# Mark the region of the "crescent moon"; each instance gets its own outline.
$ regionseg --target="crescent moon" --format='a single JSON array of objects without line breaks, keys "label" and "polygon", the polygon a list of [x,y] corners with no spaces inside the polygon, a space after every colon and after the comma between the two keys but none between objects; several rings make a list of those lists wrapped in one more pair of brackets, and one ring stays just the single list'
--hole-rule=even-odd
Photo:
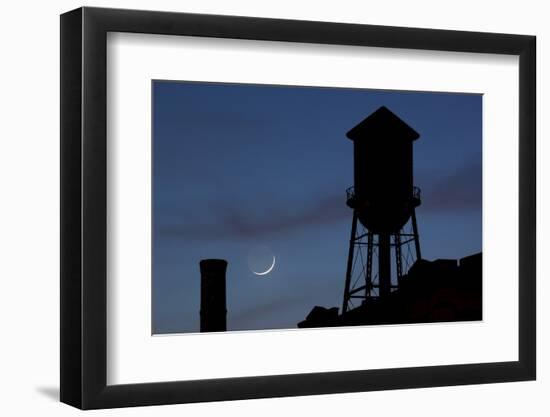
[{"label": "crescent moon", "polygon": [[266,275],[272,271],[275,265],[276,261],[276,257],[274,255],[273,258],[272,264],[266,271],[262,272],[259,272],[251,271],[255,274],[261,276]]}]

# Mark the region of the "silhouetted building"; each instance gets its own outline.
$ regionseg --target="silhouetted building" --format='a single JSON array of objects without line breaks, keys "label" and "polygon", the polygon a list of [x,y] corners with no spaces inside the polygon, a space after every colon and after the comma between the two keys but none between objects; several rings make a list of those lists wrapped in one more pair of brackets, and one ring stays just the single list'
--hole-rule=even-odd
[{"label": "silhouetted building", "polygon": [[373,297],[367,299],[359,306],[335,317],[334,312],[337,308],[327,309],[316,305],[304,321],[297,324],[299,328],[365,325],[466,321],[482,320],[482,254],[478,253],[458,260],[440,259],[431,262],[423,259],[417,261],[401,279],[398,288],[386,297]]},{"label": "silhouetted building", "polygon": [[220,259],[206,259],[200,261],[201,283],[200,329],[201,332],[207,332],[226,331],[226,318],[227,314],[226,303],[226,277],[227,261]]}]

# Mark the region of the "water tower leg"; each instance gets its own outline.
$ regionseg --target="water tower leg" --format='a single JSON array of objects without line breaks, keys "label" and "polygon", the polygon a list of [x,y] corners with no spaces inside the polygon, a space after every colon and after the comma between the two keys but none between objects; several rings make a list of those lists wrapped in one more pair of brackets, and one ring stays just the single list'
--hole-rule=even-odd
[{"label": "water tower leg", "polygon": [[401,244],[402,246],[401,240],[401,236],[400,232],[399,232],[394,235],[395,256],[396,264],[396,270],[397,282],[399,285],[399,282],[402,277],[402,259]]},{"label": "water tower leg", "polygon": [[379,295],[382,297],[389,295],[391,291],[391,257],[390,234],[384,233],[379,235],[379,251],[378,255],[379,261]]},{"label": "water tower leg", "polygon": [[343,304],[342,307],[342,313],[346,313],[348,305],[350,298],[350,291],[351,279],[353,264],[353,260],[355,249],[356,236],[357,224],[357,213],[354,209],[353,214],[351,232],[349,244],[348,258],[347,263],[345,283]]},{"label": "water tower leg", "polygon": [[418,229],[415,211],[414,207],[411,216],[412,223],[413,229],[414,239],[416,255],[417,260],[421,260],[421,255],[419,239]]},{"label": "water tower leg", "polygon": [[374,242],[373,244],[374,237],[372,232],[368,232],[367,251],[367,261],[365,279],[365,300],[371,296],[372,286],[372,268],[373,250]]}]

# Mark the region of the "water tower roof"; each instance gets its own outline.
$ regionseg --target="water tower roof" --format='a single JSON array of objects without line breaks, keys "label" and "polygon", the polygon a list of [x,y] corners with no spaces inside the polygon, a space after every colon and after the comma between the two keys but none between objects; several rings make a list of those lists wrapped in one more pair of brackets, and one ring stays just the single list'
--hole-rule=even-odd
[{"label": "water tower roof", "polygon": [[382,106],[345,134],[349,139],[353,140],[370,138],[390,137],[414,141],[419,138],[420,135],[386,107]]}]

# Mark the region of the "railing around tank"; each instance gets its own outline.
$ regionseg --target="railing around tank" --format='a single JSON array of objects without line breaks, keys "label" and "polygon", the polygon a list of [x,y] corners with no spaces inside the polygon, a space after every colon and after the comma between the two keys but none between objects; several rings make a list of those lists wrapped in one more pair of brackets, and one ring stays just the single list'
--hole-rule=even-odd
[{"label": "railing around tank", "polygon": [[354,187],[352,186],[346,189],[346,201],[348,202],[354,199],[355,197]]},{"label": "railing around tank", "polygon": [[413,186],[413,199],[421,200],[421,189],[419,187],[415,186]]},{"label": "railing around tank", "polygon": [[[348,206],[353,207],[353,203],[355,202],[355,194],[354,187],[352,186],[346,189],[346,201]],[[419,203],[421,199],[421,190],[418,186],[413,186],[412,195],[413,201],[414,201]]]}]

